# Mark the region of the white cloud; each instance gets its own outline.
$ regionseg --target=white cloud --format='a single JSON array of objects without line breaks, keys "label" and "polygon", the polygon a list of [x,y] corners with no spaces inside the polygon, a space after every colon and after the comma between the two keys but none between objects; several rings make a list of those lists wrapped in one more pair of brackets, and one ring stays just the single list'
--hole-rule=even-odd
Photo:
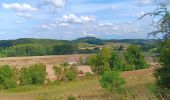
[{"label": "white cloud", "polygon": [[29,13],[18,13],[18,16],[26,18],[31,18],[33,16]]},{"label": "white cloud", "polygon": [[57,21],[60,23],[87,23],[97,20],[93,17],[87,16],[81,16],[79,17],[73,14],[69,14],[71,15],[65,15],[60,19]]},{"label": "white cloud", "polygon": [[150,4],[153,3],[154,0],[137,0],[138,3],[144,5]]},{"label": "white cloud", "polygon": [[26,18],[31,18],[32,16],[32,12],[34,12],[38,11],[38,8],[37,8],[25,3],[21,4],[17,3],[13,3],[7,4],[8,3],[3,3],[2,6],[4,9],[10,9],[16,11],[18,14],[18,16]]},{"label": "white cloud", "polygon": [[39,27],[45,29],[50,29],[52,28],[48,25],[42,24],[44,25],[40,25]]},{"label": "white cloud", "polygon": [[64,26],[69,26],[69,23],[60,23],[57,25]]},{"label": "white cloud", "polygon": [[140,12],[136,14],[138,15],[136,16],[140,17],[144,15],[145,14],[147,13],[143,11]]},{"label": "white cloud", "polygon": [[56,8],[59,8],[64,6],[65,4],[65,0],[39,0],[42,2],[44,3],[42,4],[51,5]]},{"label": "white cloud", "polygon": [[3,2],[2,7],[5,9],[11,9],[15,11],[25,12],[26,11],[36,11],[39,10],[35,7],[32,7],[31,5],[24,3],[25,4],[13,3],[10,4],[4,3]]},{"label": "white cloud", "polygon": [[99,23],[98,26],[113,26],[113,23],[107,22],[105,23]]},{"label": "white cloud", "polygon": [[85,32],[83,32],[83,35],[87,37],[95,37],[97,35],[89,33]]}]

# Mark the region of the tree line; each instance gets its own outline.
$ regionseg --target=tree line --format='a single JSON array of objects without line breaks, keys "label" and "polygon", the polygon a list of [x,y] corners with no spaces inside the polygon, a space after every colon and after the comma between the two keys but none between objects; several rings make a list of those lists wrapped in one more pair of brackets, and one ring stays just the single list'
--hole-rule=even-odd
[{"label": "tree line", "polygon": [[[92,37],[86,37],[84,38],[80,38],[72,41],[62,40],[43,39],[22,38],[21,39],[11,40],[1,40],[0,43],[0,56],[2,57],[19,56],[34,56],[51,55],[69,54],[75,54],[73,53],[82,54],[91,54],[99,52],[99,48],[89,49],[88,48],[84,49],[79,48],[79,43],[86,43],[94,45],[103,45],[108,42],[111,42],[107,40],[104,40]],[[147,43],[143,45],[141,45],[144,41],[145,40],[135,40],[138,42],[137,45],[140,45],[142,49],[143,51],[147,51],[150,49],[155,48],[154,43],[150,40],[146,41]],[[125,40],[128,41],[132,41],[132,43],[136,43],[135,41],[131,40]],[[123,39],[122,41],[124,42]],[[119,42],[118,40],[117,42]]]},{"label": "tree line", "polygon": [[24,56],[35,56],[52,55],[56,55],[73,54],[86,54],[95,53],[99,50],[94,50],[86,49],[82,50],[77,47],[77,44],[71,43],[62,43],[58,44],[48,45],[30,44],[24,44],[11,47],[4,49],[0,51],[0,56],[3,57],[7,57]]}]

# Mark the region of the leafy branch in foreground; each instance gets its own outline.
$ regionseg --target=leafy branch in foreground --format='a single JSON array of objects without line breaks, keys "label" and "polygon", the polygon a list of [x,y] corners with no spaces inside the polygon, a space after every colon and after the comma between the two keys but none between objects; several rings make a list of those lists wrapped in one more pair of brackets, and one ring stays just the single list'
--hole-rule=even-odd
[{"label": "leafy branch in foreground", "polygon": [[159,19],[156,24],[156,26],[157,30],[150,33],[149,32],[149,36],[151,35],[155,37],[159,34],[162,34],[163,38],[160,45],[158,49],[158,55],[159,61],[161,65],[161,67],[159,67],[156,69],[155,76],[157,80],[156,79],[157,87],[157,91],[158,97],[164,100],[164,99],[166,100],[170,99],[170,92],[169,94],[170,88],[170,70],[170,11],[168,11],[167,6],[163,4],[161,6],[156,9],[155,10],[155,11],[151,13],[147,13],[143,15],[140,19],[141,19],[146,16],[153,16],[153,21],[156,17],[157,18]]},{"label": "leafy branch in foreground", "polygon": [[153,17],[152,21],[154,25],[155,24],[154,20],[157,19],[159,19],[156,24],[155,27],[156,29],[157,27],[157,30],[149,33],[148,36],[148,37],[152,35],[152,36],[156,37],[158,34],[162,34],[163,35],[163,39],[166,39],[170,37],[170,12],[168,10],[166,5],[164,4],[162,4],[158,7],[152,12],[151,13],[147,13],[140,17],[139,19],[141,19],[147,16],[151,16]]}]

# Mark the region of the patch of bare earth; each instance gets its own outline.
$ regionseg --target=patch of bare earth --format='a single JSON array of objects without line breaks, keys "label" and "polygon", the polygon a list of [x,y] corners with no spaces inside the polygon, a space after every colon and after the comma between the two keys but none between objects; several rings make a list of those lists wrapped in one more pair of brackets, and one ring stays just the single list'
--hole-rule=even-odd
[{"label": "patch of bare earth", "polygon": [[59,64],[63,63],[67,61],[67,59],[72,58],[79,59],[81,57],[86,57],[90,55],[84,54],[74,54],[72,55],[61,55],[45,56],[40,56],[24,57],[12,57],[4,58],[0,58],[0,65],[4,65],[8,64],[9,65],[18,67],[27,66],[38,63],[43,63],[48,65],[48,64],[52,65]]}]

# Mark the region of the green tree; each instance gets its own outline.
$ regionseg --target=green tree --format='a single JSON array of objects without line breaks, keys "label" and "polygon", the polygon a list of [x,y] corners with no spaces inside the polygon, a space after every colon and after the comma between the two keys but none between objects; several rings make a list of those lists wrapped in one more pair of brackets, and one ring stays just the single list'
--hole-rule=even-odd
[{"label": "green tree", "polygon": [[158,29],[157,30],[152,32],[150,32],[148,37],[151,36],[158,38],[160,38],[156,36],[159,34],[162,34],[163,38],[163,39],[167,39],[170,38],[170,13],[166,5],[165,4],[161,4],[161,5],[156,8],[158,9],[156,9],[152,12],[147,13],[140,17],[140,19],[141,19],[146,16],[153,16],[153,20],[158,19],[157,22],[153,23],[153,25],[157,25],[154,27]]},{"label": "green tree", "polygon": [[75,44],[65,43],[64,44],[54,45],[53,50],[53,54],[59,55],[66,54],[70,54],[74,53],[77,49],[77,46]]},{"label": "green tree", "polygon": [[89,57],[88,61],[91,66],[92,66],[92,70],[99,75],[101,75],[105,72],[103,71],[107,71],[110,70],[109,63],[109,61],[111,57],[112,51],[112,49],[108,48],[103,48],[97,55],[93,55],[90,57]]},{"label": "green tree", "polygon": [[157,30],[149,33],[149,37],[151,35],[158,38],[157,35],[160,34],[163,36],[163,39],[159,39],[162,40],[158,42],[162,42],[158,51],[160,52],[156,53],[159,55],[154,57],[158,58],[162,66],[156,69],[155,75],[157,80],[157,90],[160,90],[159,95],[159,97],[161,93],[161,98],[165,99],[165,100],[170,98],[169,93],[170,92],[166,93],[166,89],[167,90],[169,91],[170,87],[170,72],[169,74],[170,70],[170,44],[169,40],[170,36],[170,13],[166,5],[164,4],[163,4],[159,6],[153,12],[149,13],[147,13],[140,18],[141,19],[146,16],[153,16],[153,21],[155,17],[155,19],[160,19],[155,23],[153,23],[157,26],[154,26],[158,29]]},{"label": "green tree", "polygon": [[159,54],[159,59],[162,66],[162,67],[157,69],[155,75],[157,79],[157,85],[160,85],[158,86],[170,89],[170,40],[167,40],[163,42],[160,47],[159,50],[160,56]]},{"label": "green tree", "polygon": [[123,65],[122,60],[120,57],[119,53],[118,53],[115,51],[113,51],[111,55],[111,57],[109,61],[110,66],[111,70],[123,70],[123,67],[122,69]]},{"label": "green tree", "polygon": [[136,69],[143,69],[147,67],[147,63],[145,61],[144,56],[141,51],[141,50],[138,46],[132,45],[131,46],[130,45],[124,54],[125,58],[125,61],[129,64],[136,67],[134,68]]},{"label": "green tree", "polygon": [[21,44],[23,45],[19,45],[11,47],[1,51],[1,52],[3,55],[4,56],[38,56],[52,54],[52,46],[46,46],[34,44]]},{"label": "green tree", "polygon": [[108,71],[104,73],[99,80],[101,87],[111,92],[112,93],[121,93],[123,91],[125,82],[124,77],[123,79],[118,71]]}]

